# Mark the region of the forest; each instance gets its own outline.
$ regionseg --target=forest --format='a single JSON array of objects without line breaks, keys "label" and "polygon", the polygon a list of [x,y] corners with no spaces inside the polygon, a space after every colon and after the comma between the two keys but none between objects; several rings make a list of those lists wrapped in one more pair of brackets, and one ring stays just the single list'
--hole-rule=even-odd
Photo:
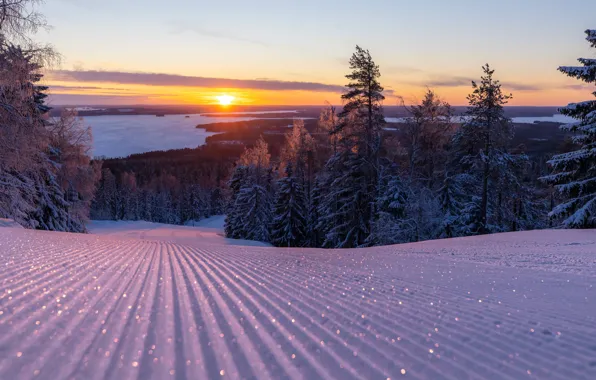
[{"label": "forest", "polygon": [[[87,219],[138,220],[178,224],[226,213],[226,237],[262,241],[281,247],[353,248],[502,232],[549,228],[594,228],[596,224],[596,101],[591,100],[562,107],[559,112],[578,121],[561,127],[561,144],[550,144],[548,152],[533,149],[516,138],[516,125],[505,115],[505,107],[514,96],[503,91],[494,69],[487,64],[481,68],[480,79],[471,83],[467,109],[462,117],[431,88],[418,104],[404,105],[406,120],[389,128],[385,119],[381,68],[375,63],[369,51],[357,46],[350,60],[341,107],[326,105],[316,120],[293,119],[291,128],[276,128],[271,121],[237,127],[232,144],[225,134],[212,136],[206,145],[198,148],[140,154],[124,158],[99,160],[90,158],[92,134],[75,112],[64,110],[56,116],[46,102],[48,88],[43,85],[43,73],[58,55],[50,46],[40,45],[25,36],[44,25],[43,19],[9,17],[19,13],[18,3],[3,3],[5,17],[0,20],[0,218],[9,218],[28,228],[85,233]],[[596,83],[596,59],[579,58],[580,66],[561,66],[559,72],[587,83]],[[587,42],[596,49],[596,30],[586,30]]]}]

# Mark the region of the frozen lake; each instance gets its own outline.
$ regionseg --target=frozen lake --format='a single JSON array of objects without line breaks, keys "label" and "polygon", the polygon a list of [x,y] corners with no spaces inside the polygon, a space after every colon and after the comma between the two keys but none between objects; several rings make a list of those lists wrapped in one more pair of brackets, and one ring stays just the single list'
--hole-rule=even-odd
[{"label": "frozen lake", "polygon": [[566,123],[564,124],[571,123],[577,121],[577,120],[567,116],[559,114],[554,115],[549,117],[518,117],[512,118],[512,121],[516,123],[525,123],[532,124],[536,122],[551,122]]},{"label": "frozen lake", "polygon": [[[570,123],[577,121],[570,117],[560,114],[556,114],[552,116],[542,117],[514,117],[510,119],[515,123],[532,124],[538,122],[547,122]],[[408,119],[401,117],[400,118],[394,117],[386,117],[385,120],[389,123],[403,123]],[[458,122],[460,123],[466,120],[466,116],[457,116],[453,118],[453,122]]]},{"label": "frozen lake", "polygon": [[[153,115],[131,115],[89,116],[84,118],[84,123],[92,128],[94,141],[92,154],[96,157],[123,157],[133,154],[159,150],[194,148],[204,144],[207,137],[216,134],[215,132],[208,132],[204,129],[194,127],[203,124],[255,120],[255,117],[245,117],[231,116],[222,117],[194,114],[190,114],[188,118],[184,115],[167,115],[163,117],[157,117]],[[550,117],[521,117],[511,118],[514,123],[533,123],[537,121],[549,121],[567,123],[575,120],[558,114]],[[394,123],[404,122],[405,118],[386,117],[387,122]]]},{"label": "frozen lake", "polygon": [[96,116],[84,117],[84,124],[91,127],[93,132],[93,156],[120,157],[151,151],[187,148],[194,148],[204,144],[207,137],[216,134],[200,128],[195,128],[196,125],[220,122],[245,121],[255,119],[250,117],[214,117],[195,115],[169,115],[162,117],[157,117],[153,115],[130,115]]}]

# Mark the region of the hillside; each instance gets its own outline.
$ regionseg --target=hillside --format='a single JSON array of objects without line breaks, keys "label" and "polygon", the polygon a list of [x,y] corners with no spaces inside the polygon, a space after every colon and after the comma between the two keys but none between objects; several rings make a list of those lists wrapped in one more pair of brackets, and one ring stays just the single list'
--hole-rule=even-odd
[{"label": "hillside", "polygon": [[5,379],[131,379],[281,378],[462,379],[469,378],[512,379],[527,378],[596,379],[596,305],[593,286],[596,273],[596,237],[592,231],[546,231],[515,233],[354,250],[281,249],[249,246],[231,246],[217,234],[216,223],[201,228],[127,224],[91,226],[99,236],[0,228],[0,378]]}]

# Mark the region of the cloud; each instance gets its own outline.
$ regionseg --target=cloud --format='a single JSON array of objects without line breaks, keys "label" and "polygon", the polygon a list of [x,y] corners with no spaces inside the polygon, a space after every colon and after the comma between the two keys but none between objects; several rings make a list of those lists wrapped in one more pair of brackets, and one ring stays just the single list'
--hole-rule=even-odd
[{"label": "cloud", "polygon": [[49,85],[50,90],[66,91],[73,90],[81,90],[85,91],[90,90],[100,90],[121,91],[131,91],[127,89],[113,88],[106,87],[92,86],[75,86],[53,85]]},{"label": "cloud", "polygon": [[548,89],[548,85],[538,84],[527,84],[519,83],[505,82],[501,82],[504,88],[509,90],[518,91],[538,91]]},{"label": "cloud", "polygon": [[471,85],[471,84],[474,79],[468,77],[458,76],[435,76],[434,78],[424,82],[420,81],[415,84],[424,85],[430,87],[450,87],[467,86]]},{"label": "cloud", "polygon": [[583,84],[573,84],[569,85],[565,85],[560,87],[564,89],[575,90],[580,90],[582,91],[587,90],[593,90],[594,88],[594,86],[593,85]]},{"label": "cloud", "polygon": [[192,32],[205,37],[248,43],[262,46],[267,47],[270,45],[262,41],[231,34],[229,33],[205,28],[201,26],[195,25],[190,24],[186,22],[171,22],[170,24],[171,30],[173,34],[180,34],[186,32]]},{"label": "cloud", "polygon": [[[410,84],[422,86],[426,86],[431,88],[444,87],[466,87],[471,86],[473,80],[474,81],[479,82],[480,78],[474,78],[462,76],[436,75],[425,81],[422,80],[414,82],[410,82]],[[554,87],[543,84],[533,84],[519,83],[504,81],[500,81],[504,89],[514,91],[538,91],[548,89]]]},{"label": "cloud", "polygon": [[383,92],[384,95],[388,97],[395,97],[397,96],[394,89],[389,89],[385,88]]},{"label": "cloud", "polygon": [[58,70],[50,73],[50,79],[58,81],[67,81],[113,83],[136,85],[163,86],[177,86],[211,88],[227,88],[248,89],[282,91],[301,91],[324,92],[344,92],[345,86],[327,84],[314,82],[268,80],[253,80],[218,78],[203,77],[153,73],[140,73],[109,71],[90,71]]},{"label": "cloud", "polygon": [[51,106],[66,105],[74,106],[81,105],[120,105],[124,103],[128,105],[139,104],[145,104],[153,100],[148,96],[133,96],[107,95],[96,95],[74,94],[50,94],[49,103]]}]

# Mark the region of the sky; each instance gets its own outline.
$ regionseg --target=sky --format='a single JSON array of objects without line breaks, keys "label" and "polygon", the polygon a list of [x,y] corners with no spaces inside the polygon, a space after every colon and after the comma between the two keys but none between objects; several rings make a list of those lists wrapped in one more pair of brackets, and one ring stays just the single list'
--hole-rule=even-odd
[{"label": "sky", "polygon": [[52,44],[62,55],[61,63],[48,72],[45,79],[51,89],[53,105],[196,104],[215,104],[221,95],[233,96],[235,105],[299,105],[340,104],[349,60],[357,45],[369,50],[381,71],[381,83],[386,89],[386,105],[397,105],[403,98],[407,104],[420,100],[428,87],[454,105],[465,105],[472,81],[480,78],[482,65],[489,62],[506,91],[513,93],[512,105],[561,105],[590,98],[591,88],[556,71],[559,65],[574,65],[579,57],[596,58],[596,52],[585,40],[584,29],[596,29],[596,0],[366,0],[250,0],[101,0],[48,0],[39,8],[53,28],[37,33],[35,39]]}]

